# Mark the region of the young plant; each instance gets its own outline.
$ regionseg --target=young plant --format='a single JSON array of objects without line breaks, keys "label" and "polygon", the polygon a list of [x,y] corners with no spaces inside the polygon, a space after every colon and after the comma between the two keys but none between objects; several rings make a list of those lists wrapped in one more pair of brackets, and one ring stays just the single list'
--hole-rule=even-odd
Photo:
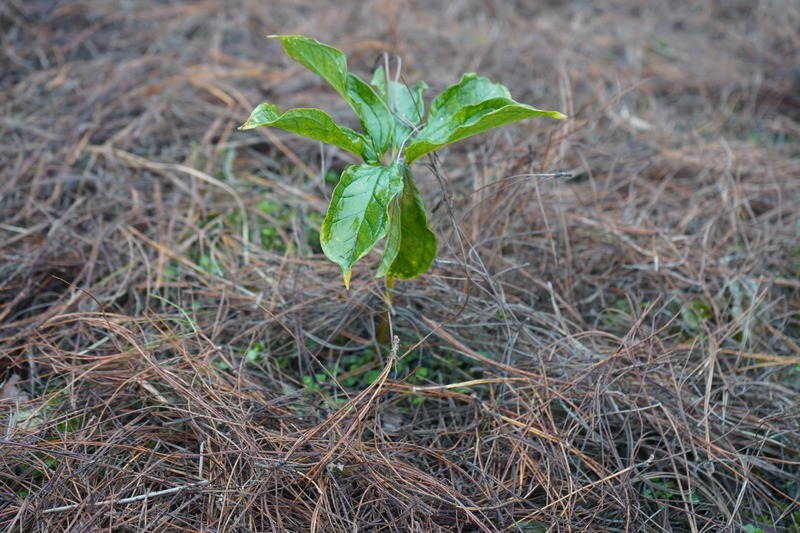
[{"label": "young plant", "polygon": [[460,82],[447,88],[433,100],[426,119],[423,93],[428,87],[422,80],[410,87],[396,79],[389,79],[384,67],[378,67],[369,85],[347,70],[346,56],[337,49],[304,36],[284,35],[278,36],[289,56],[327,81],[352,107],[360,119],[364,133],[339,125],[325,112],[312,108],[293,109],[283,113],[277,106],[266,103],[259,105],[240,129],[247,130],[260,126],[271,126],[331,144],[359,156],[364,163],[348,167],[342,174],[333,194],[320,234],[321,247],[327,257],[341,267],[345,285],[349,288],[353,265],[374,248],[378,241],[386,237],[383,255],[375,277],[386,277],[390,287],[394,278],[408,279],[416,277],[428,270],[437,252],[436,237],[428,227],[426,211],[410,167],[413,162],[445,145],[514,121],[540,116],[564,119],[565,115],[555,111],[544,111],[513,101],[506,87],[474,74],[464,74]]}]

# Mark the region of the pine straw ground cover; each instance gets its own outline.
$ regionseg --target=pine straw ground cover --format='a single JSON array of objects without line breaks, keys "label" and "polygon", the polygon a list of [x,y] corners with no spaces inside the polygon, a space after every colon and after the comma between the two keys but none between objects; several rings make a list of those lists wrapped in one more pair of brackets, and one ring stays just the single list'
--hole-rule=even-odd
[{"label": "pine straw ground cover", "polygon": [[[800,24],[800,6],[792,0],[683,3],[624,0],[572,4],[457,0],[437,8],[403,2],[132,2],[9,0],[0,4],[1,73],[0,172],[0,531],[595,531],[800,532]],[[507,85],[517,100],[569,113],[567,122],[530,121],[452,148],[420,174],[441,253],[431,273],[400,285],[390,307],[369,263],[360,266],[347,293],[337,268],[322,257],[317,239],[334,172],[350,162],[345,155],[279,132],[234,130],[262,99],[286,108],[312,105],[349,117],[328,89],[287,60],[270,33],[302,33],[336,45],[354,57],[350,67],[364,75],[383,50],[402,56],[405,79],[431,81],[435,92],[472,70]],[[571,171],[571,180],[536,174]]]}]

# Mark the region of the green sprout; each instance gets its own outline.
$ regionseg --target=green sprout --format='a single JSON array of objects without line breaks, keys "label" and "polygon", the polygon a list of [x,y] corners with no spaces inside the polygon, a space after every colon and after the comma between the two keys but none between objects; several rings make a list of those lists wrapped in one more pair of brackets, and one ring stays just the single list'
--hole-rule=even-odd
[{"label": "green sprout", "polygon": [[359,156],[364,163],[346,168],[339,179],[320,232],[321,247],[326,256],[341,267],[345,285],[349,288],[353,265],[371,251],[380,239],[387,238],[376,278],[386,276],[388,286],[392,286],[394,278],[409,279],[417,277],[429,269],[437,252],[436,237],[428,227],[426,211],[410,167],[413,162],[448,144],[515,121],[541,116],[562,119],[567,117],[556,111],[545,111],[513,101],[506,87],[472,73],[464,74],[458,83],[447,88],[432,101],[426,119],[423,94],[428,87],[422,80],[411,86],[399,81],[399,73],[392,80],[383,65],[375,69],[370,85],[348,71],[346,57],[340,50],[306,37],[295,35],[277,35],[289,56],[324,79],[348,102],[360,119],[363,133],[339,125],[326,113],[316,108],[300,108],[282,112],[276,105],[261,103],[239,129],[247,130],[261,126],[274,127],[330,144]]}]

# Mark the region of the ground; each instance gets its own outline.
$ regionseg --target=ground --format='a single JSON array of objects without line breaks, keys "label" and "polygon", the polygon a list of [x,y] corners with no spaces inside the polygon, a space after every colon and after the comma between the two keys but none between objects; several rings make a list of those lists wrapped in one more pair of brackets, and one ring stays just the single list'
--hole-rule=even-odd
[{"label": "ground", "polygon": [[[677,2],[518,2],[494,0],[343,2],[6,0],[0,11],[0,531],[237,531],[800,532],[800,34],[800,5],[793,0]],[[569,120],[532,119],[451,146],[415,167],[440,252],[430,273],[396,285],[391,303],[382,280],[373,280],[378,254],[357,263],[349,292],[318,246],[320,224],[339,171],[355,161],[349,155],[280,131],[235,129],[262,100],[287,108],[317,106],[355,128],[359,125],[331,89],[287,58],[271,34],[305,34],[346,51],[351,70],[366,78],[385,52],[401,61],[404,81],[427,80],[433,96],[471,71],[506,85],[517,101],[566,113]]]}]

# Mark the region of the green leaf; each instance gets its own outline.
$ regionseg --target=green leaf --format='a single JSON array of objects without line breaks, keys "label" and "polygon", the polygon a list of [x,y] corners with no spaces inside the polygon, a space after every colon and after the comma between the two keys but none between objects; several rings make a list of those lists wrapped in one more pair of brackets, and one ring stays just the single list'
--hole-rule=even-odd
[{"label": "green leaf", "polygon": [[426,211],[410,168],[407,164],[401,164],[401,169],[403,176],[403,190],[399,198],[400,242],[397,253],[387,273],[388,276],[409,279],[417,277],[429,269],[436,255],[437,245],[435,234],[428,228]]},{"label": "green leaf", "polygon": [[340,265],[342,269],[345,286],[349,288],[349,283],[352,273],[352,265],[368,253],[387,232],[389,224],[389,206],[392,201],[403,189],[403,178],[399,165],[393,163],[389,166],[363,165],[350,167],[343,173],[339,183],[334,190],[330,206],[321,227],[320,240],[323,251],[330,260]]},{"label": "green leaf", "polygon": [[447,88],[431,102],[430,118],[454,116],[463,106],[478,104],[486,100],[497,98],[511,98],[509,91],[505,86],[493,82],[487,78],[478,76],[474,73],[462,74],[460,82]]},{"label": "green leaf", "polygon": [[347,77],[347,92],[345,96],[348,101],[360,118],[365,131],[375,144],[373,147],[380,157],[385,153],[392,141],[392,137],[394,120],[386,104],[371,87],[351,72]]},{"label": "green leaf", "polygon": [[337,125],[331,117],[319,109],[307,108],[292,109],[282,114],[278,106],[263,103],[254,109],[249,118],[239,129],[246,130],[261,126],[275,127],[313,139],[328,143],[358,155],[367,160],[375,160],[374,155],[364,136],[348,128]]},{"label": "green leaf", "polygon": [[370,83],[376,91],[381,98],[388,103],[387,92],[387,78],[383,66],[379,65],[373,72],[373,76]]},{"label": "green leaf", "polygon": [[400,250],[402,230],[401,225],[401,218],[400,214],[401,210],[400,201],[401,195],[397,195],[390,204],[388,212],[389,220],[389,225],[384,250],[380,264],[376,273],[375,278],[380,278],[385,276],[388,272],[392,264],[395,260]]},{"label": "green leaf", "polygon": [[374,72],[371,83],[378,93],[387,103],[394,117],[395,125],[393,137],[395,148],[400,148],[412,132],[412,128],[416,128],[421,122],[425,112],[424,106],[423,95],[428,86],[425,82],[419,81],[410,87],[405,84],[392,80],[388,81],[383,66],[379,66]]},{"label": "green leaf", "polygon": [[281,41],[287,54],[293,59],[318,75],[326,81],[341,95],[346,98],[347,86],[347,65],[346,56],[340,50],[316,40],[299,35],[272,35]]},{"label": "green leaf", "polygon": [[382,373],[382,369],[373,369],[366,372],[363,378],[364,385],[371,385],[380,377]]},{"label": "green leaf", "polygon": [[438,148],[473,135],[513,122],[537,116],[547,116],[557,119],[563,119],[567,117],[556,111],[546,111],[515,102],[510,96],[505,87],[473,74],[465,74],[459,83],[448,88],[432,102],[426,125],[419,132],[415,139],[406,149],[406,161],[410,163]]},{"label": "green leaf", "polygon": [[373,147],[379,158],[384,154],[391,142],[393,120],[386,104],[369,85],[347,70],[346,56],[339,50],[316,40],[296,35],[276,36],[280,39],[287,54],[296,61],[317,74],[330,84],[350,105],[358,115],[364,130],[374,143]]}]

